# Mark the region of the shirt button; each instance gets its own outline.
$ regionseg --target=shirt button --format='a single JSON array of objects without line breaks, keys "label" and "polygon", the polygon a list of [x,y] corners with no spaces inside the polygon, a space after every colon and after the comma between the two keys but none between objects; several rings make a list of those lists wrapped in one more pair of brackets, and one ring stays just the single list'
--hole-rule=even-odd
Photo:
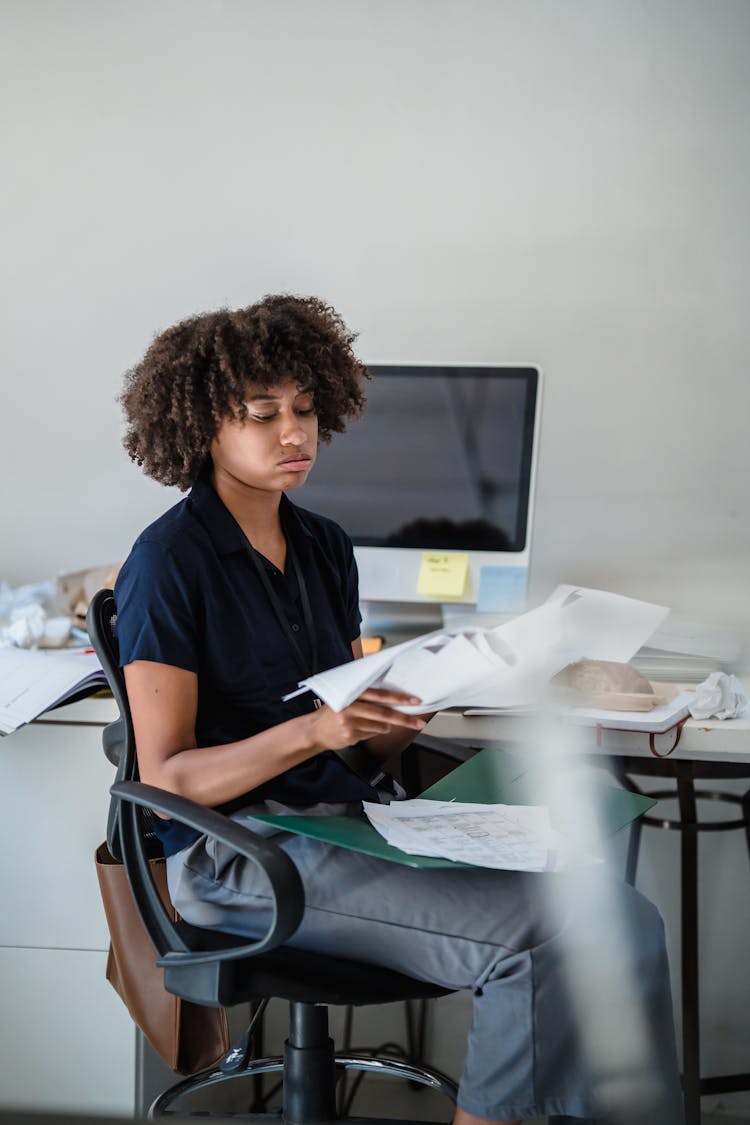
[{"label": "shirt button", "polygon": [[298,632],[300,628],[299,624],[295,623],[293,623],[291,627],[294,632]]}]

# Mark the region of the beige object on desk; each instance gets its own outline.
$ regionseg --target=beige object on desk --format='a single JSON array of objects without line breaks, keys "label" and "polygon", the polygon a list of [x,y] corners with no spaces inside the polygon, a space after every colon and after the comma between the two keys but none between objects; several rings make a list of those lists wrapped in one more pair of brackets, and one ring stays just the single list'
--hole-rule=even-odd
[{"label": "beige object on desk", "polygon": [[74,620],[75,624],[84,627],[86,615],[90,601],[99,588],[112,588],[120,568],[120,564],[108,564],[72,572],[57,578],[58,595],[61,605]]},{"label": "beige object on desk", "polygon": [[585,706],[611,710],[648,712],[671,701],[677,695],[677,689],[672,685],[650,683],[630,664],[611,661],[583,659],[568,665],[552,678],[550,685],[554,694],[572,706]]}]

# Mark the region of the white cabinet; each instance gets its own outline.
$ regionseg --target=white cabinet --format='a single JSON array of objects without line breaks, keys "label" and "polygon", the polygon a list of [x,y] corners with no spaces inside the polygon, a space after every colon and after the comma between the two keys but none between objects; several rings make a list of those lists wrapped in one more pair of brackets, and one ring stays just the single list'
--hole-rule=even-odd
[{"label": "white cabinet", "polygon": [[11,1107],[24,1110],[133,1116],[135,1092],[135,1028],[122,1002],[104,978],[106,953],[84,950],[0,947],[0,989],[3,999],[3,1041],[0,1053],[0,1089],[3,1108]]},{"label": "white cabinet", "polygon": [[94,866],[94,851],[105,835],[109,788],[115,772],[104,756],[101,744],[102,727],[117,716],[112,699],[91,699],[58,710],[0,740],[0,789],[3,813],[0,818],[1,892],[0,933],[0,994],[3,1000],[3,1042],[0,1054],[0,1102],[24,1110],[55,1109],[59,1112],[132,1114],[135,1107],[135,1028],[124,1006],[104,977],[108,939]]}]

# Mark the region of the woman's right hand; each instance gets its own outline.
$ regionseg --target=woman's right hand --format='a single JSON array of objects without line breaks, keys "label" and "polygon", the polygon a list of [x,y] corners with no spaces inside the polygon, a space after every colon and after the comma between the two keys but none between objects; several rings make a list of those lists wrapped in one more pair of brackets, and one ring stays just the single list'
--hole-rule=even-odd
[{"label": "woman's right hand", "polygon": [[313,742],[316,752],[328,749],[338,750],[380,734],[387,733],[395,727],[416,731],[422,730],[427,722],[418,715],[407,715],[395,709],[399,705],[416,706],[422,701],[418,698],[401,692],[371,688],[364,692],[351,704],[339,712],[333,711],[328,705],[324,705],[310,715]]}]

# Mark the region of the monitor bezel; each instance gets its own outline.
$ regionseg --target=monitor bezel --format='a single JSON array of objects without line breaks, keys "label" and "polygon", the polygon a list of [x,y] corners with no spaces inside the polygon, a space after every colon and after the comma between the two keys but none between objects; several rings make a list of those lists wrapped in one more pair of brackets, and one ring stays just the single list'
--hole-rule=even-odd
[{"label": "monitor bezel", "polygon": [[[528,396],[524,424],[527,441],[524,448],[523,482],[526,486],[527,503],[523,525],[523,545],[512,549],[483,551],[467,550],[469,562],[465,591],[461,597],[439,599],[417,592],[419,573],[426,551],[435,551],[434,547],[397,547],[383,544],[377,546],[362,544],[353,535],[354,552],[360,575],[361,602],[366,603],[385,603],[393,607],[440,605],[469,606],[477,602],[481,567],[519,567],[528,570],[530,566],[541,421],[543,371],[537,363],[480,363],[429,361],[388,363],[380,360],[365,364],[372,374],[389,374],[433,376],[437,373],[448,374],[457,370],[481,376],[499,371],[522,376],[531,384],[532,394]],[[461,551],[456,546],[446,548],[446,553]]]}]

